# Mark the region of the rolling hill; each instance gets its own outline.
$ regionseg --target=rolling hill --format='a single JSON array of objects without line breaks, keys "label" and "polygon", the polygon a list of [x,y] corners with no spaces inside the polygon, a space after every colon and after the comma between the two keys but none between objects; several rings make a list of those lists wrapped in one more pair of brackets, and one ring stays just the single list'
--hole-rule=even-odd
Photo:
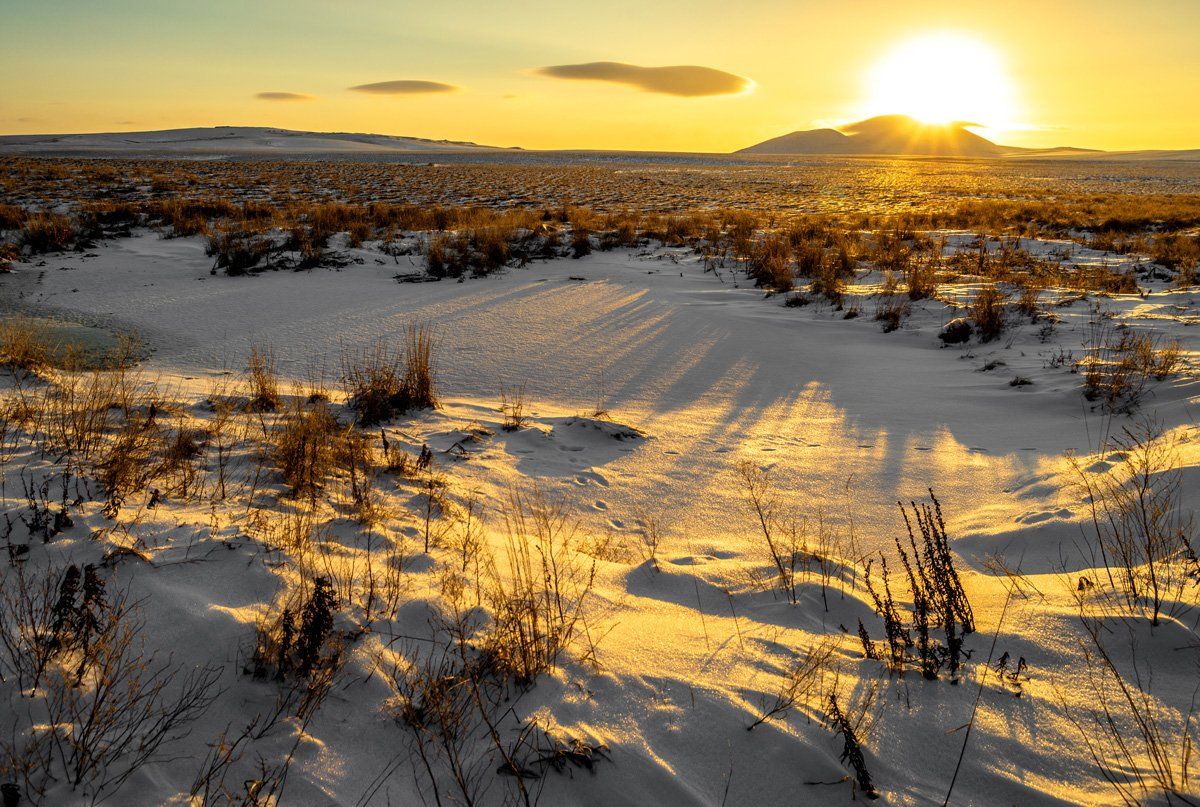
[{"label": "rolling hill", "polygon": [[155,156],[201,158],[218,158],[227,156],[318,155],[362,156],[392,154],[499,151],[503,149],[468,142],[354,133],[321,133],[264,127],[221,126],[137,132],[82,134],[0,136],[0,154],[13,154],[59,156]]}]

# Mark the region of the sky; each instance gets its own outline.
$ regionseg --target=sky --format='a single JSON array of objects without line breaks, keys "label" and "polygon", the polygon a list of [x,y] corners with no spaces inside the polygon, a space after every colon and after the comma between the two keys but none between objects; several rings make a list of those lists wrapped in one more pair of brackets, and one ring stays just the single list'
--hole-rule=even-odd
[{"label": "sky", "polygon": [[526,147],[726,152],[798,129],[836,126],[876,114],[897,113],[971,120],[987,138],[1009,145],[1124,149],[1200,147],[1200,0],[1027,0],[935,2],[928,0],[620,0],[612,1],[450,0],[434,3],[399,0],[211,0],[187,2],[136,0],[0,0],[0,134],[124,131],[222,125],[275,126],[304,130],[368,132]]}]

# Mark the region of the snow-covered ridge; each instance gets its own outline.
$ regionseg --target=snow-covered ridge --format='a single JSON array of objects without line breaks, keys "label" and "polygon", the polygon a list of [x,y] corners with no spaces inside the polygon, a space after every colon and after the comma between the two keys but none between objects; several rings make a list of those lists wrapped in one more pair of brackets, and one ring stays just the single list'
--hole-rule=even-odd
[{"label": "snow-covered ridge", "polygon": [[221,126],[134,132],[44,135],[17,135],[0,137],[0,154],[54,155],[59,154],[116,154],[134,156],[215,156],[230,154],[269,156],[273,154],[378,154],[391,153],[484,151],[501,149],[469,142],[359,133],[322,133],[264,127]]}]

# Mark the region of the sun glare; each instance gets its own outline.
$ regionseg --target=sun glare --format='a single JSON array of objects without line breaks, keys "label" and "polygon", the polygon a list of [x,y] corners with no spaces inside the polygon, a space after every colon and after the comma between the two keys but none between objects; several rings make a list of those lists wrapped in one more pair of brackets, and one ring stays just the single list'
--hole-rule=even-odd
[{"label": "sun glare", "polygon": [[999,53],[986,43],[961,34],[943,32],[926,35],[900,44],[877,61],[869,70],[866,77],[867,100],[864,107],[865,115],[905,114],[926,123],[944,124],[956,121],[964,121],[995,129],[1012,127],[1015,112],[1013,87]]}]

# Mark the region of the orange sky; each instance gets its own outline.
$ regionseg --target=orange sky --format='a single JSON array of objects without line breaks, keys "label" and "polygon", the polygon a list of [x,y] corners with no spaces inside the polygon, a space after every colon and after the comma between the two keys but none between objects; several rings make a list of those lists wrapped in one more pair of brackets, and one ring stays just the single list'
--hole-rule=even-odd
[{"label": "orange sky", "polygon": [[[505,2],[466,0],[434,5],[382,0],[279,0],[187,2],[44,0],[34,3],[0,0],[6,47],[0,50],[0,133],[31,133],[130,130],[228,124],[385,133],[528,147],[727,151],[797,129],[836,124],[884,111],[970,118],[988,126],[980,133],[1001,143],[1030,146],[1070,145],[1108,149],[1200,148],[1200,3],[1195,0],[1009,0],[1005,2],[751,1]],[[680,65],[706,68],[676,73],[644,69]]]}]

